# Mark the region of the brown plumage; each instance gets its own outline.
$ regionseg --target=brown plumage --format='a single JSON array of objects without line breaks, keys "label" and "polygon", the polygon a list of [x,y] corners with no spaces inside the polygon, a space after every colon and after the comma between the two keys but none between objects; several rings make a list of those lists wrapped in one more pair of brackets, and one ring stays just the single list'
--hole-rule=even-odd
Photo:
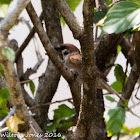
[{"label": "brown plumage", "polygon": [[[62,44],[59,46],[55,47],[55,49],[61,51],[66,64],[69,68],[78,72],[78,76],[77,78],[81,84],[82,78],[82,57],[80,53],[80,50],[74,45],[73,44],[65,43],[66,44]],[[92,71],[94,72],[92,73],[97,75],[97,88],[101,89],[105,89],[109,91],[109,92],[114,94],[117,95],[120,99],[124,100],[119,94],[118,92],[117,92],[106,83],[107,79],[101,71],[97,68],[94,69],[96,70]]]}]

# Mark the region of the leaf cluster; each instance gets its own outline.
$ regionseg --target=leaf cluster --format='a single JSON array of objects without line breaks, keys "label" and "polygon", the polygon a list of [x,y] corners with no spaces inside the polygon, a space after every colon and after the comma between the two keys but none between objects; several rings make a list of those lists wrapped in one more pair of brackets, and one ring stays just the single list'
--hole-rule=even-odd
[{"label": "leaf cluster", "polygon": [[72,109],[67,106],[68,105],[63,104],[59,106],[58,105],[58,109],[55,109],[54,112],[53,121],[51,123],[47,124],[46,129],[46,131],[50,132],[54,132],[61,133],[62,137],[63,136],[65,135],[67,130],[73,125],[73,121],[70,121],[71,118],[75,116],[75,109]]}]

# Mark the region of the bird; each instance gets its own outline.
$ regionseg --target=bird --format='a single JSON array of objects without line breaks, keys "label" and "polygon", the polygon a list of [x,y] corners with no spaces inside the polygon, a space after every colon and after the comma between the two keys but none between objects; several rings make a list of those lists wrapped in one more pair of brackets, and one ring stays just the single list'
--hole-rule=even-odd
[{"label": "bird", "polygon": [[[55,49],[56,50],[61,52],[62,54],[63,59],[67,67],[71,70],[76,72],[77,73],[78,73],[77,79],[82,83],[81,81],[83,81],[82,78],[83,77],[82,74],[82,56],[80,50],[74,45],[69,43],[65,43],[54,47]],[[107,81],[108,81],[105,75],[96,67],[95,68],[93,73],[97,75],[96,85],[98,89],[105,89],[111,93],[117,95],[120,99],[124,101],[124,98],[120,96],[120,94],[111,87],[108,85]]]}]

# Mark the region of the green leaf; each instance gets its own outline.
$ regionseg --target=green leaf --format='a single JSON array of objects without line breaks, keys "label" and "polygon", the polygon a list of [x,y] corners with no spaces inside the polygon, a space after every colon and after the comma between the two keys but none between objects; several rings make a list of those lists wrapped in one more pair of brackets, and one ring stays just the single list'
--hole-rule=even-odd
[{"label": "green leaf", "polygon": [[5,79],[5,76],[3,68],[1,64],[0,65],[0,72]]},{"label": "green leaf", "polygon": [[1,89],[0,90],[0,116],[6,116],[8,112],[7,107],[6,108],[7,101],[10,97],[10,93],[8,88],[3,88]]},{"label": "green leaf", "polygon": [[35,89],[35,85],[33,81],[30,81],[29,83],[30,89],[33,95],[34,95]]},{"label": "green leaf", "polygon": [[94,22],[95,24],[100,20],[106,15],[106,11],[96,11],[98,12],[94,12]]},{"label": "green leaf", "polygon": [[117,50],[117,54],[119,54],[119,53],[122,49],[120,45],[118,45]]},{"label": "green leaf", "polygon": [[48,123],[46,127],[46,131],[51,132],[56,132],[56,129],[59,125],[58,124],[53,122],[54,123]]},{"label": "green leaf", "polygon": [[75,110],[70,108],[64,104],[61,105],[57,108],[59,109],[54,110],[54,119],[58,119],[56,120],[60,119],[63,119],[69,117],[73,115],[75,115]]},{"label": "green leaf", "polygon": [[118,107],[114,109],[111,109],[105,112],[104,116],[107,128],[108,137],[110,137],[110,136],[118,134],[123,126],[123,125],[125,121],[125,110],[122,108]]},{"label": "green leaf", "polygon": [[4,18],[6,14],[8,9],[8,5],[6,4],[2,5],[0,5],[0,17],[3,17]]},{"label": "green leaf", "polygon": [[69,127],[70,128],[73,124],[74,123],[70,121],[69,118],[75,115],[75,109],[72,109],[67,106],[64,104],[61,105],[57,108],[59,109],[54,110],[53,122],[52,122],[48,124],[47,123],[46,130],[47,131],[52,132],[50,131],[57,132],[61,133],[61,136],[65,135],[65,134]]},{"label": "green leaf", "polygon": [[[8,140],[19,140],[18,137],[16,137],[17,135],[14,134],[15,134],[9,131],[8,133],[8,136],[11,136],[11,137],[8,137]],[[13,137],[12,137],[13,136]]]},{"label": "green leaf", "polygon": [[6,4],[10,4],[12,0],[0,0],[0,5]]},{"label": "green leaf", "polygon": [[61,22],[63,25],[64,26],[65,25],[65,21],[63,17],[61,16],[60,18]]},{"label": "green leaf", "polygon": [[68,130],[73,124],[74,123],[66,120],[64,121],[63,122],[60,127],[60,128],[64,130]]},{"label": "green leaf", "polygon": [[140,4],[140,0],[127,0],[133,2]]},{"label": "green leaf", "polygon": [[0,89],[0,102],[4,100],[8,100],[10,97],[10,93],[9,88],[4,88]]},{"label": "green leaf", "polygon": [[9,60],[13,62],[15,61],[15,52],[13,51],[14,50],[8,47],[6,47],[2,49],[2,54]]},{"label": "green leaf", "polygon": [[122,83],[120,81],[116,81],[110,86],[118,92],[122,92]]},{"label": "green leaf", "polygon": [[128,107],[128,104],[129,100],[125,100],[125,102],[120,104],[122,105],[120,106],[124,107]]},{"label": "green leaf", "polygon": [[0,106],[0,116],[7,116],[8,112],[8,110],[5,106],[5,108],[1,108]]},{"label": "green leaf", "polygon": [[111,102],[115,102],[115,99],[113,97],[109,96],[105,96],[106,99]]},{"label": "green leaf", "polygon": [[117,64],[114,71],[117,82],[118,81],[122,83],[123,83],[124,76],[124,72],[122,66],[118,64]]},{"label": "green leaf", "polygon": [[108,5],[112,3],[112,0],[105,0],[106,4]]},{"label": "green leaf", "polygon": [[136,3],[128,1],[123,1],[121,2],[120,2],[114,5],[109,11],[106,16],[107,16],[106,21],[105,19],[103,30],[104,32],[109,34],[114,33],[124,32],[125,31],[139,24],[140,22],[140,5]]},{"label": "green leaf", "polygon": [[68,4],[72,11],[76,11],[75,10],[77,7],[81,2],[81,0],[66,0]]},{"label": "green leaf", "polygon": [[129,135],[131,131],[127,126],[123,125],[122,130],[121,131],[128,135]]},{"label": "green leaf", "polygon": [[[68,4],[72,11],[76,11],[75,10],[81,2],[83,0],[66,0],[67,4]],[[62,16],[60,19],[64,27],[65,23],[65,21]]]},{"label": "green leaf", "polygon": [[140,134],[140,127],[138,127],[134,128],[131,132],[133,136],[134,135],[137,133]]}]

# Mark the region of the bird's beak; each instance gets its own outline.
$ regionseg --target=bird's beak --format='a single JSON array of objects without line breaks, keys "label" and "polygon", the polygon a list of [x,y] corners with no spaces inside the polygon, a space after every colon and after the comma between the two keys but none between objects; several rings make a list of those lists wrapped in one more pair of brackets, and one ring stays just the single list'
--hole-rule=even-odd
[{"label": "bird's beak", "polygon": [[61,50],[60,46],[55,46],[54,49],[58,51],[62,51]]}]

